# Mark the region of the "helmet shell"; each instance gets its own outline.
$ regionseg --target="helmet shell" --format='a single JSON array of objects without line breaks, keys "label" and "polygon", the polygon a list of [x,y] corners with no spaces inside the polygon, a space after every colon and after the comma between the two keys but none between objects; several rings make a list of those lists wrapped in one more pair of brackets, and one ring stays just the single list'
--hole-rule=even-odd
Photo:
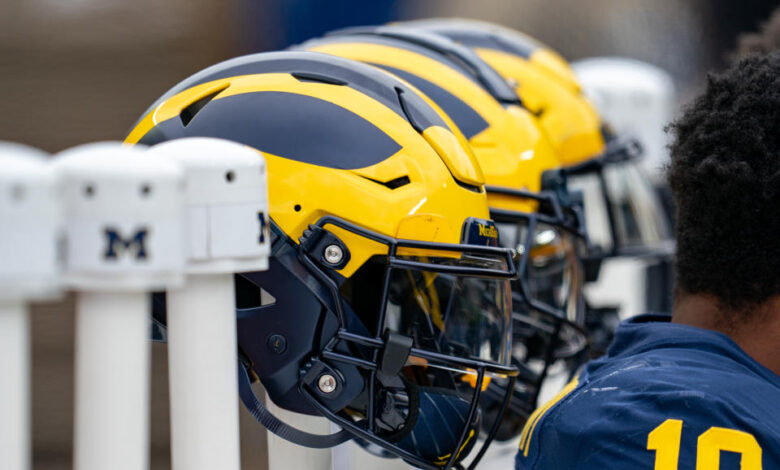
[{"label": "helmet shell", "polygon": [[[391,73],[411,84],[447,114],[467,138],[485,176],[486,184],[536,192],[541,189],[542,172],[559,167],[559,160],[549,141],[533,115],[517,104],[503,104],[496,100],[464,66],[438,50],[408,40],[382,35],[387,28],[377,30],[377,35],[370,32],[354,34],[336,34],[306,42],[299,47],[368,63]],[[534,212],[537,206],[533,200],[488,192],[489,207],[524,212]],[[450,41],[452,48],[462,48]]]},{"label": "helmet shell", "polygon": [[525,105],[536,114],[558,153],[563,166],[575,165],[601,155],[606,149],[599,116],[595,108],[581,92],[581,87],[572,69],[560,55],[529,36],[507,28],[485,22],[460,19],[432,19],[399,23],[405,27],[418,28],[446,36],[472,49],[499,73],[512,84]]},{"label": "helmet shell", "polygon": [[[460,243],[463,223],[470,217],[489,218],[482,173],[471,152],[464,148],[446,122],[412,88],[375,68],[323,54],[308,52],[282,52],[256,54],[220,63],[191,77],[169,91],[149,110],[127,137],[126,142],[150,144],[186,136],[220,137],[247,145],[264,153],[268,172],[269,211],[272,220],[293,240],[298,240],[309,225],[325,215],[337,216],[389,237],[446,243]],[[350,247],[350,261],[338,271],[347,278],[372,256],[385,253],[386,248],[333,226],[333,231]]]}]

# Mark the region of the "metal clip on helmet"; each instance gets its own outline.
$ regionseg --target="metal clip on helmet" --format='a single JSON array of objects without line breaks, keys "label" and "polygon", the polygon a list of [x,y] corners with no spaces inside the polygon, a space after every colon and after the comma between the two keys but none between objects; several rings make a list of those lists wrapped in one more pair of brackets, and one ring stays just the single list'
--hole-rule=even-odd
[{"label": "metal clip on helmet", "polygon": [[[514,91],[493,69],[469,49],[442,36],[400,27],[360,27],[336,31],[323,38],[308,41],[298,47],[366,62],[390,72],[413,85],[445,112],[466,136],[484,173],[491,215],[496,220],[502,244],[517,250],[519,278],[513,282],[513,305],[514,363],[522,372],[515,385],[509,413],[505,415],[496,438],[506,440],[518,435],[525,420],[536,406],[539,391],[549,365],[553,362],[579,355],[588,345],[583,328],[584,306],[582,299],[583,268],[580,258],[585,255],[586,235],[583,225],[581,209],[566,190],[565,176],[559,171],[560,161],[535,117],[523,108]],[[496,379],[484,390],[483,411],[492,416],[501,416],[504,380]]]},{"label": "metal clip on helmet", "polygon": [[[374,67],[310,51],[255,54],[220,63],[189,78],[165,94],[137,124],[126,141],[148,143],[194,135],[220,137],[246,144],[263,152],[267,166],[272,247],[268,271],[237,276],[238,343],[243,360],[243,373],[260,379],[274,404],[295,412],[325,416],[343,429],[329,437],[306,434],[272,417],[253,396],[246,380],[241,387],[242,399],[268,429],[293,442],[312,447],[332,446],[354,437],[376,444],[414,465],[428,469],[449,468],[468,458],[474,467],[492,438],[474,456],[472,451],[484,419],[479,406],[482,386],[492,377],[506,379],[505,404],[517,372],[509,360],[511,300],[509,280],[516,275],[512,250],[496,247],[496,228],[490,220],[481,172],[472,155],[441,116],[407,84]],[[461,386],[470,380],[476,387]]]}]

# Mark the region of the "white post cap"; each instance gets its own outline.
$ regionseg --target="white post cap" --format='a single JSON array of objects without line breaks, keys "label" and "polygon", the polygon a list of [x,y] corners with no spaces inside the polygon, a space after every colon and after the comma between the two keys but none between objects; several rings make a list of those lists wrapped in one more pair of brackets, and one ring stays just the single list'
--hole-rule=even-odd
[{"label": "white post cap", "polygon": [[148,153],[158,159],[178,162],[185,169],[187,199],[188,273],[228,273],[264,270],[268,268],[269,245],[269,228],[266,171],[264,156],[258,151],[238,143],[216,138],[195,137],[175,140],[159,144],[151,148]]},{"label": "white post cap", "polygon": [[159,290],[180,285],[183,281],[183,272],[185,257],[184,212],[184,185],[183,172],[176,163],[148,156],[146,147],[125,145],[117,142],[101,142],[76,147],[58,154],[54,161],[55,167],[62,180],[66,223],[66,281],[71,288],[89,291],[120,291]]},{"label": "white post cap", "polygon": [[62,236],[60,196],[58,180],[54,171],[47,160],[47,154],[39,150],[19,144],[0,142],[0,299],[29,300],[53,298],[58,292],[60,271],[58,246]]}]

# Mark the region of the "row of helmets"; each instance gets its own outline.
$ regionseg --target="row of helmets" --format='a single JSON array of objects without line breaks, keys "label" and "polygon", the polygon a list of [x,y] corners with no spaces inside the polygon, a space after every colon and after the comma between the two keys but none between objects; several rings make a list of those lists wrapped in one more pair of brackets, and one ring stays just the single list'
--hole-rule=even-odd
[{"label": "row of helmets", "polygon": [[[341,30],[283,51],[254,54],[225,61],[198,72],[170,89],[146,111],[126,138],[126,144],[151,145],[182,138],[207,137],[230,140],[263,153],[267,170],[270,255],[268,270],[243,272],[235,277],[241,399],[261,424],[289,441],[308,447],[331,447],[353,438],[370,450],[430,469],[476,466],[492,441],[518,438],[553,367],[571,376],[594,349],[601,349],[611,333],[606,308],[589,305],[583,286],[597,281],[603,261],[630,255],[663,258],[667,252],[657,247],[669,237],[651,188],[636,168],[640,146],[613,133],[586,98],[570,66],[552,50],[523,34],[490,24],[461,20],[428,20]],[[294,428],[270,414],[252,392],[249,381],[259,379],[271,400],[285,410],[328,418],[342,430],[330,435],[312,435]],[[257,228],[222,224],[218,229],[227,244],[242,237],[229,234]],[[215,161],[225,156],[216,148],[196,144],[191,147]],[[154,301],[154,320],[165,328],[165,301]],[[186,189],[194,196],[200,191],[198,179]]]}]

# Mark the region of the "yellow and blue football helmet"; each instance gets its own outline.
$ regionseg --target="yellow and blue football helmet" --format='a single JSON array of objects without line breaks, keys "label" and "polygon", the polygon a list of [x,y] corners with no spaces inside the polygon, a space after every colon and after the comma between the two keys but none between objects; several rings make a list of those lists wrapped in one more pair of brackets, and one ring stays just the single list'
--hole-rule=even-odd
[{"label": "yellow and blue football helmet", "polygon": [[[534,38],[500,25],[474,20],[440,18],[404,22],[398,24],[409,29],[430,32],[447,37],[473,50],[513,86],[525,105],[535,113],[557,151],[574,185],[584,191],[590,239],[602,248],[601,252],[590,255],[604,257],[665,255],[668,250],[662,246],[671,236],[661,216],[663,211],[657,198],[646,191],[631,191],[630,185],[648,186],[637,173],[637,161],[643,151],[636,141],[617,136],[601,118],[592,103],[587,99],[571,66],[558,54]],[[641,218],[647,219],[648,211],[651,216],[648,222],[637,222]]]},{"label": "yellow and blue football helmet", "polygon": [[[535,408],[539,391],[550,363],[579,355],[588,346],[583,327],[584,317],[582,286],[585,276],[581,258],[585,255],[587,239],[581,215],[581,207],[567,190],[564,176],[559,170],[560,160],[534,115],[525,109],[512,90],[488,65],[471,51],[444,37],[393,27],[362,27],[336,31],[325,37],[308,41],[297,47],[362,61],[388,71],[410,83],[443,110],[460,129],[468,140],[484,173],[491,216],[496,221],[502,244],[518,251],[518,279],[513,282],[513,363],[522,371],[506,414],[496,434],[496,439],[505,440],[518,435],[526,418]],[[485,391],[484,412],[493,416],[501,411],[504,381],[497,379]]]},{"label": "yellow and blue football helmet", "polygon": [[[597,274],[601,279],[587,287],[586,327],[590,335],[590,357],[596,357],[605,353],[620,318],[634,314],[645,309],[670,308],[673,292],[673,237],[664,217],[664,208],[640,167],[641,147],[636,141],[617,136],[601,118],[586,97],[572,68],[562,57],[540,42],[524,34],[496,24],[464,19],[430,19],[400,23],[403,27],[445,36],[472,50],[487,62],[512,85],[527,107],[537,115],[562,160],[570,188],[582,194],[585,217],[590,244],[586,265],[590,266],[588,280],[593,280]],[[625,295],[615,295],[612,286],[629,276],[641,283],[638,296],[646,298],[645,305],[637,305]],[[578,361],[571,361],[568,368],[575,372],[584,357]]]},{"label": "yellow and blue football helmet", "polygon": [[409,85],[376,68],[330,55],[307,52],[278,52],[251,55],[223,62],[193,75],[168,91],[139,119],[126,142],[150,144],[186,136],[213,136],[233,140],[264,152],[267,166],[272,247],[269,271],[237,275],[238,338],[244,373],[259,379],[276,405],[295,412],[325,416],[343,429],[329,436],[312,435],[292,428],[269,414],[253,396],[246,380],[241,387],[242,399],[266,427],[293,442],[312,447],[329,447],[354,437],[371,442],[421,468],[451,468],[472,454],[480,427],[489,426],[479,405],[483,388],[491,378],[503,381],[507,398],[518,370],[511,363],[511,280],[516,274],[513,250],[497,247],[497,230],[489,215],[482,171],[461,135]]}]

